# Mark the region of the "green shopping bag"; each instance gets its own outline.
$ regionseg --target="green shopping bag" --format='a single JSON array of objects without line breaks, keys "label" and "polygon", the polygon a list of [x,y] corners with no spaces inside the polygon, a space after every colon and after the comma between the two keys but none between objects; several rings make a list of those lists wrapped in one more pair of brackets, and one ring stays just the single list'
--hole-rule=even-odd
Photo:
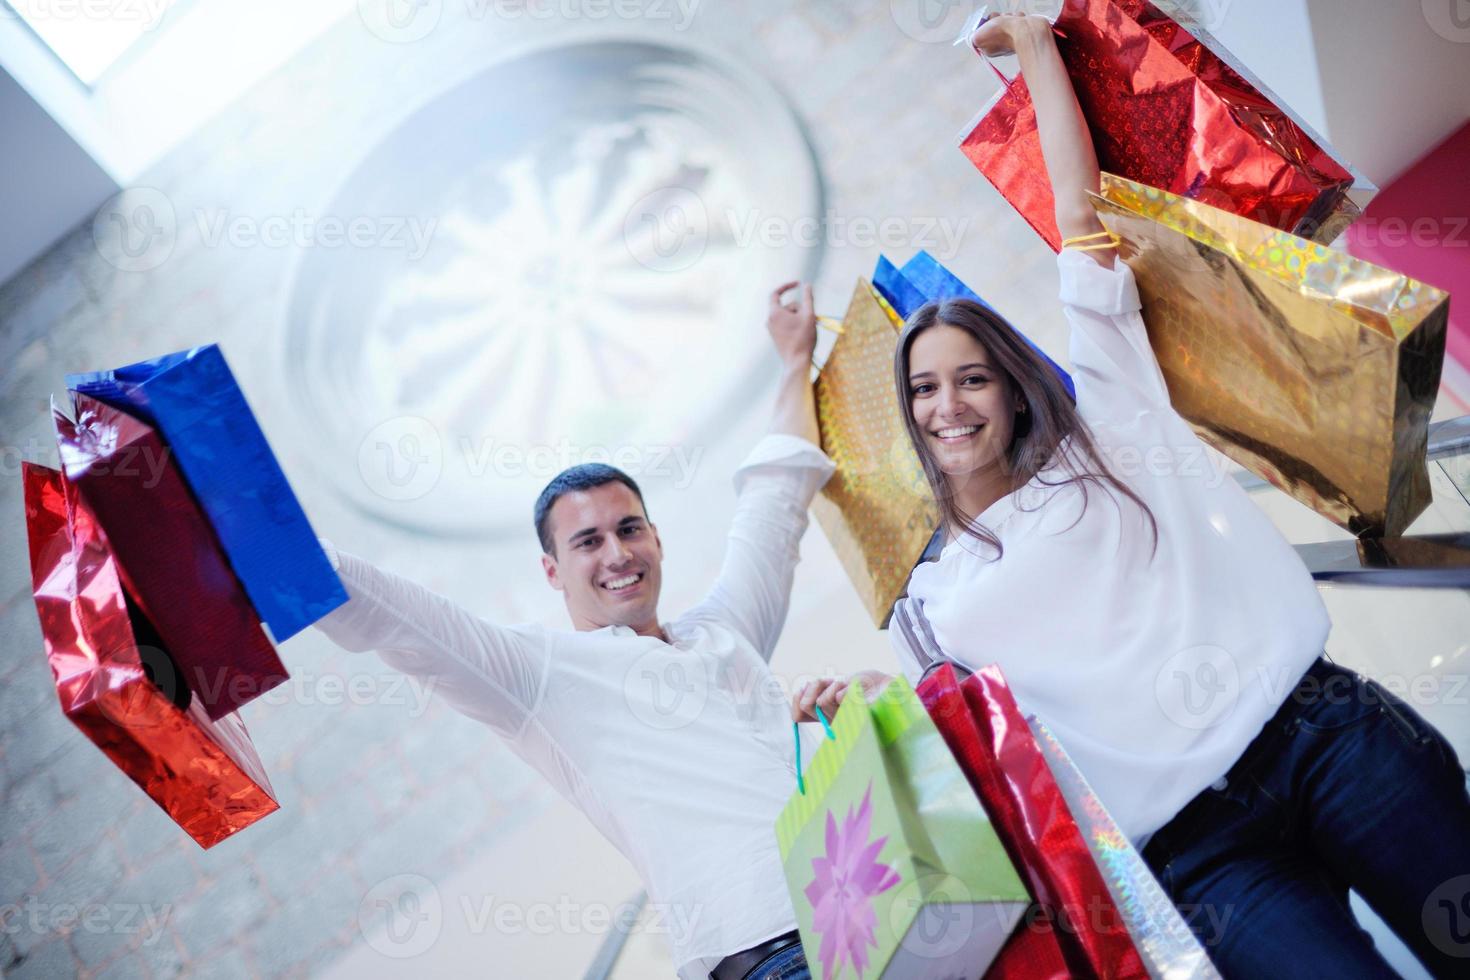
[{"label": "green shopping bag", "polygon": [[822,978],[979,977],[987,970],[1031,901],[976,795],[910,685],[899,676],[869,705],[861,695],[845,699],[804,780],[776,822],[778,842],[808,963]]}]

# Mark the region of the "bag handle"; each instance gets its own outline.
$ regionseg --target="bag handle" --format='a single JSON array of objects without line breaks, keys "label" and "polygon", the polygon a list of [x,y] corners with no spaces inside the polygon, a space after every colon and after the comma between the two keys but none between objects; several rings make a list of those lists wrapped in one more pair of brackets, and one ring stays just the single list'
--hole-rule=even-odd
[{"label": "bag handle", "polygon": [[[793,731],[795,746],[796,774],[799,792],[803,795],[807,794],[802,768],[802,751],[799,726],[798,722],[793,722]],[[827,739],[835,741],[836,737],[825,715],[819,706],[813,705],[815,714],[822,725]]]},{"label": "bag handle", "polygon": [[[818,315],[816,325],[819,330],[826,330],[839,337],[845,335],[845,328],[840,318]],[[825,362],[819,363],[814,354],[811,361],[813,369],[820,373],[825,366]]]}]

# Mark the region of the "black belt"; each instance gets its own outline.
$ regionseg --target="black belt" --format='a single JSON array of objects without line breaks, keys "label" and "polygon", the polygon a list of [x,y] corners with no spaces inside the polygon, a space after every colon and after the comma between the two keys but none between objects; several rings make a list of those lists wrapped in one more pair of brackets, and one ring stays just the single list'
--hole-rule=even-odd
[{"label": "black belt", "polygon": [[711,973],[712,980],[742,980],[766,959],[793,946],[800,945],[800,935],[795,929],[787,933],[740,952],[732,954],[722,959]]}]

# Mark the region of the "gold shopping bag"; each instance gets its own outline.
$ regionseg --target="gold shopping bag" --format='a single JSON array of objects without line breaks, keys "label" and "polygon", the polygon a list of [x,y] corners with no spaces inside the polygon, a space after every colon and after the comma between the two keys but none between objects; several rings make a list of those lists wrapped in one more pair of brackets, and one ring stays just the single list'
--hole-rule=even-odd
[{"label": "gold shopping bag", "polygon": [[904,592],[909,575],[938,527],[938,510],[904,426],[894,387],[894,355],[902,321],[866,280],[859,280],[843,322],[843,328],[814,385],[822,449],[836,463],[836,471],[813,503],[812,509],[878,629],[885,628],[894,602]]},{"label": "gold shopping bag", "polygon": [[1449,297],[1444,291],[1329,248],[1209,206],[1105,173],[1094,205],[1105,227],[1119,238],[1119,255],[1135,271],[1150,341],[1168,385],[1172,404],[1207,443],[1358,537],[1398,536],[1428,505],[1431,495],[1426,458],[1428,424],[1437,393],[1446,343]]}]

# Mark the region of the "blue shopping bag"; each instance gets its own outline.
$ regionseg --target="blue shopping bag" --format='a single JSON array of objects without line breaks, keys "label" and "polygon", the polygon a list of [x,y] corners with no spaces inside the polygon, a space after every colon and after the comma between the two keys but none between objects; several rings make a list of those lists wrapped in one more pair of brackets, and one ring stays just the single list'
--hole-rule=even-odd
[{"label": "blue shopping bag", "polygon": [[[914,312],[927,303],[956,298],[968,299],[994,310],[991,306],[950,271],[926,252],[921,250],[900,268],[884,257],[879,258],[873,276],[873,286],[905,321]],[[1046,360],[1062,379],[1069,394],[1075,401],[1075,386],[1069,374],[1043,351],[1022,334],[1024,340]]]},{"label": "blue shopping bag", "polygon": [[928,296],[915,284],[906,278],[901,270],[886,257],[880,255],[876,265],[872,279],[873,286],[892,307],[902,319],[907,320],[912,313],[930,301]]},{"label": "blue shopping bag", "polygon": [[279,643],[348,601],[346,590],[335,573],[217,345],[210,344],[112,370],[66,376],[69,388],[139,417],[160,430],[191,489],[206,514],[235,573],[255,609]]}]

